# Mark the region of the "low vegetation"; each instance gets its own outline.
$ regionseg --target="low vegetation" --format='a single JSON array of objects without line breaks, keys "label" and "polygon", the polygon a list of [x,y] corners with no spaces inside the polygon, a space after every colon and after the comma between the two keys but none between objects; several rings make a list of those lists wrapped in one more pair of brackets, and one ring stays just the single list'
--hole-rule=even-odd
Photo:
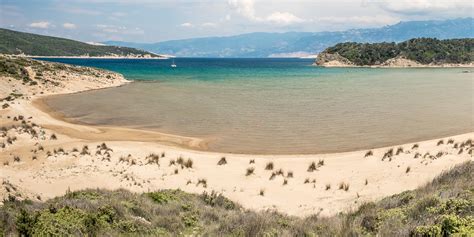
[{"label": "low vegetation", "polygon": [[[101,190],[87,190],[68,193],[64,196],[41,202],[27,200],[19,201],[12,197],[8,199],[0,209],[0,232],[6,235],[41,236],[60,235],[91,236],[100,235],[114,236],[118,235],[161,236],[206,235],[211,236],[385,236],[472,236],[474,232],[474,161],[456,167],[452,170],[441,175],[425,186],[416,190],[403,192],[374,203],[366,203],[353,212],[326,218],[315,216],[303,218],[292,217],[279,213],[269,211],[257,212],[246,210],[237,204],[214,192],[199,195],[185,193],[178,190],[165,190],[141,194],[132,193],[124,190],[111,191]],[[205,185],[207,181],[200,179],[197,184]],[[262,197],[265,193],[262,188],[259,193]],[[330,185],[326,185],[326,189],[330,189]]]}]

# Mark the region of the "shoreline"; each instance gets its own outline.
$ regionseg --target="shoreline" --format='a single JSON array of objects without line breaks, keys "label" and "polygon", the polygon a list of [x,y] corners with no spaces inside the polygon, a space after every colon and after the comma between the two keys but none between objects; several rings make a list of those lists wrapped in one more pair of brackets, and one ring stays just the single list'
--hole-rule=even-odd
[{"label": "shoreline", "polygon": [[[351,210],[364,203],[377,200],[387,196],[414,189],[428,182],[441,173],[461,163],[474,160],[467,149],[454,148],[454,144],[460,144],[474,138],[474,132],[454,136],[374,149],[335,153],[298,155],[268,155],[234,154],[194,150],[158,142],[157,134],[123,128],[114,129],[75,124],[60,120],[35,106],[36,100],[48,96],[119,86],[130,83],[118,74],[97,69],[81,68],[100,73],[101,77],[85,76],[74,71],[67,75],[60,71],[55,71],[58,75],[55,80],[63,83],[64,87],[46,87],[43,95],[34,95],[34,87],[23,85],[17,80],[0,80],[0,84],[7,88],[21,89],[23,94],[32,95],[18,98],[6,109],[0,110],[0,123],[19,126],[7,128],[6,137],[15,137],[15,141],[0,150],[0,180],[15,187],[20,199],[46,200],[62,195],[69,190],[73,191],[88,188],[125,189],[138,193],[163,189],[180,189],[186,192],[197,193],[217,191],[247,209],[258,210],[275,210],[289,215],[302,217],[311,215],[330,216]],[[20,125],[19,114],[29,129],[35,129],[35,133],[25,132]],[[12,194],[0,187],[0,200]],[[338,187],[342,182],[351,186],[346,191]],[[393,154],[388,158],[384,157],[391,148]],[[206,180],[206,186],[199,185],[199,180]],[[190,161],[191,165],[184,166],[184,161]],[[106,75],[113,75],[113,79],[107,79]],[[53,78],[53,74],[47,74],[47,78]],[[270,162],[273,168],[266,169]],[[225,164],[218,164],[224,158]],[[30,134],[39,134],[37,138]],[[45,66],[51,63],[42,62]],[[259,194],[264,189],[264,195]],[[314,169],[310,168],[314,162]]]},{"label": "shoreline", "polygon": [[18,57],[22,57],[34,59],[46,58],[50,58],[55,59],[53,58],[64,59],[137,59],[156,60],[166,60],[171,58],[169,57],[142,57],[122,56],[43,56],[23,55],[17,55]]}]

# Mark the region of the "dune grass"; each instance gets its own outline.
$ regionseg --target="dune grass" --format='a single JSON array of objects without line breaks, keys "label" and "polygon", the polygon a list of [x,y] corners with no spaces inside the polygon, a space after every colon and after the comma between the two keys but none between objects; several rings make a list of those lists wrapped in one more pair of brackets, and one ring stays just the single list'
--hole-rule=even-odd
[{"label": "dune grass", "polygon": [[[319,217],[315,215],[304,218],[298,218],[271,211],[254,212],[246,209],[215,192],[205,192],[201,195],[189,194],[179,190],[163,190],[141,194],[134,193],[123,190],[110,191],[104,190],[88,190],[69,192],[65,195],[44,202],[27,200],[19,201],[12,197],[8,198],[0,209],[0,233],[6,236],[49,236],[53,235],[72,236],[250,236],[473,236],[474,229],[474,162],[467,162],[442,174],[426,185],[413,191],[408,191],[385,198],[377,202],[365,203],[352,212],[339,214],[332,217]],[[206,179],[199,179],[197,185],[207,183]],[[259,195],[265,195],[260,190]]]}]

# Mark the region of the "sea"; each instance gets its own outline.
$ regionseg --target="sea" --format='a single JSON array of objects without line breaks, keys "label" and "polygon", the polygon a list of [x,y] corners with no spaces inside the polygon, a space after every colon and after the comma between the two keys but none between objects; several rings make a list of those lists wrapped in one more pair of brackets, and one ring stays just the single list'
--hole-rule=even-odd
[{"label": "sea", "polygon": [[254,154],[305,154],[341,152],[404,144],[474,131],[474,76],[472,69],[452,68],[325,68],[312,65],[313,59],[266,58],[262,59],[244,58],[175,58],[176,69],[171,67],[172,60],[126,59],[83,59],[47,58],[43,60],[106,69],[120,73],[133,83],[119,87],[51,97],[45,99],[46,104],[70,120],[92,125],[117,126],[156,131],[184,136],[201,138],[207,141],[209,151]]}]

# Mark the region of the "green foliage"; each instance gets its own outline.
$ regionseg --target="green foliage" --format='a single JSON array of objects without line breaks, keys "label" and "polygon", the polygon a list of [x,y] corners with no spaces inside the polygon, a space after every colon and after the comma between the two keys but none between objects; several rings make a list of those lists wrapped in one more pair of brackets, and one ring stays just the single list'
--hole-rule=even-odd
[{"label": "green foliage", "polygon": [[85,224],[86,213],[80,209],[72,208],[67,206],[56,211],[48,210],[43,210],[39,215],[35,224],[32,229],[32,235],[37,236],[59,236],[78,235],[82,235],[87,232]]},{"label": "green foliage", "polygon": [[154,192],[146,194],[153,200],[153,201],[159,204],[165,204],[173,200],[177,200],[176,199],[177,190],[164,190],[162,191]]},{"label": "green foliage", "polygon": [[454,234],[474,234],[474,218],[473,216],[469,216],[465,218],[460,217],[456,215],[450,214],[452,215],[446,215],[442,217],[441,226],[441,231],[444,237],[445,236],[450,236]]},{"label": "green foliage", "polygon": [[86,43],[62,38],[39,35],[15,31],[4,29],[0,29],[0,53],[7,54],[22,54],[38,56],[80,56],[84,55],[95,56],[105,56],[112,55],[127,56],[132,54],[137,55],[143,55],[148,54],[155,57],[158,55],[141,50],[125,47],[91,45]]},{"label": "green foliage", "polygon": [[28,236],[145,236],[421,236],[474,236],[474,162],[469,162],[441,175],[424,187],[385,198],[377,202],[363,204],[356,211],[327,218],[313,216],[298,218],[271,211],[258,212],[245,210],[220,194],[213,192],[199,195],[189,194],[179,190],[163,190],[141,195],[122,190],[111,191],[99,190],[87,190],[75,192],[69,192],[64,196],[41,202],[6,200],[0,211],[0,232],[7,236],[19,235]]},{"label": "green foliage", "polygon": [[441,227],[438,225],[433,225],[429,226],[420,226],[416,227],[413,233],[413,236],[418,237],[436,237],[441,236]]},{"label": "green foliage", "polygon": [[430,38],[417,38],[399,43],[353,43],[355,42],[340,43],[323,51],[323,53],[338,54],[357,65],[378,65],[392,58],[399,56],[424,64],[434,64],[451,63],[455,64],[470,63],[474,60],[474,39],[470,38],[464,39],[457,39],[441,40]]},{"label": "green foliage", "polygon": [[235,209],[237,206],[231,201],[225,197],[221,194],[215,193],[217,192],[212,191],[211,193],[204,192],[201,196],[202,199],[206,204],[214,207],[215,206],[222,207],[226,209]]}]

